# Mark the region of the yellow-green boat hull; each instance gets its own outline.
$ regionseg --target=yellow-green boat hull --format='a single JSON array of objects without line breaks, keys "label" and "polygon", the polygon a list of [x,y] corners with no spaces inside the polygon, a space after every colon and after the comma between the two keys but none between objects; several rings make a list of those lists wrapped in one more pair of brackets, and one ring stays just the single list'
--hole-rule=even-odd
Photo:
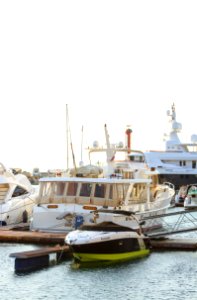
[{"label": "yellow-green boat hull", "polygon": [[132,260],[144,257],[150,254],[150,250],[148,249],[145,249],[141,250],[129,252],[121,253],[106,254],[94,253],[73,253],[74,258],[81,262],[86,262],[105,261],[109,261],[114,262]]}]

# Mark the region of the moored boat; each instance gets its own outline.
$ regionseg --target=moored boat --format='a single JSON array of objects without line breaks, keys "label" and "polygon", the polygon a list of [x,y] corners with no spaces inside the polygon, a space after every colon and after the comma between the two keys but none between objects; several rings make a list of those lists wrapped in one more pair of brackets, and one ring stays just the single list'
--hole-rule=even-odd
[{"label": "moored boat", "polygon": [[191,209],[196,209],[197,207],[197,184],[190,184],[192,185],[188,185],[186,193],[186,196],[184,202],[184,208],[188,210]]},{"label": "moored boat", "polygon": [[[83,265],[87,263],[117,263],[144,257],[150,253],[150,245],[149,238],[143,234],[136,219],[132,214],[132,213],[124,215],[124,211],[119,211],[121,215],[117,215],[116,212],[112,211],[113,215],[109,217],[105,215],[105,222],[98,222],[99,217],[97,216],[96,224],[82,226],[77,230],[70,232],[66,237],[65,241],[69,246],[73,254],[75,262]],[[137,230],[133,228],[133,224],[137,222]]]},{"label": "moored boat", "polygon": [[164,213],[169,206],[174,193],[173,187],[167,184],[160,185],[156,184],[149,178],[143,178],[141,173],[141,175],[131,179],[115,178],[93,178],[71,177],[66,177],[44,178],[40,179],[40,186],[38,199],[38,203],[34,207],[30,228],[33,232],[35,230],[53,232],[68,232],[78,227],[82,224],[89,224],[93,221],[91,211],[103,208],[110,209],[120,209],[135,212],[139,220],[145,216],[147,216]]},{"label": "moored boat", "polygon": [[38,189],[36,186],[32,186],[30,182],[27,177],[23,174],[16,174],[10,169],[6,169],[4,165],[0,162],[0,222],[1,226],[14,225],[23,222],[28,222],[32,214],[33,207],[37,200],[38,193]]},{"label": "moored boat", "polygon": [[148,167],[157,170],[160,183],[168,181],[174,184],[176,189],[179,189],[182,185],[194,184],[196,183],[197,169],[197,135],[192,133],[191,138],[191,142],[183,143],[180,138],[179,134],[182,129],[182,123],[177,122],[175,105],[173,103],[171,110],[166,112],[169,118],[170,129],[168,133],[164,135],[165,141],[165,151],[156,151],[152,150],[144,152],[145,161]]},{"label": "moored boat", "polygon": [[[112,147],[109,140],[109,135],[105,124],[106,148],[101,148],[96,147],[89,151],[94,153],[106,151],[107,161],[105,165],[105,171],[90,165],[78,169],[75,167],[70,177],[41,178],[39,183],[40,187],[38,203],[34,208],[30,229],[34,230],[54,232],[64,231],[67,232],[75,229],[82,224],[91,223],[92,217],[91,210],[103,208],[112,209],[116,208],[135,212],[139,219],[157,214],[165,213],[166,209],[170,206],[171,200],[175,192],[173,185],[168,183],[158,184],[158,172],[152,171],[144,166],[144,162],[141,160],[142,154],[140,151],[136,152],[133,158],[137,155],[139,163],[132,162],[126,158],[120,161],[115,158],[116,153],[120,151],[126,157],[132,153],[130,141],[131,137],[131,129],[126,130],[127,138],[127,146],[123,148],[119,147]],[[149,221],[150,228],[155,228],[157,221]]]},{"label": "moored boat", "polygon": [[175,196],[174,202],[175,206],[179,207],[183,207],[184,206],[184,202],[187,195],[187,187],[189,186],[185,185],[182,185],[184,186],[181,186],[179,190],[177,192]]}]

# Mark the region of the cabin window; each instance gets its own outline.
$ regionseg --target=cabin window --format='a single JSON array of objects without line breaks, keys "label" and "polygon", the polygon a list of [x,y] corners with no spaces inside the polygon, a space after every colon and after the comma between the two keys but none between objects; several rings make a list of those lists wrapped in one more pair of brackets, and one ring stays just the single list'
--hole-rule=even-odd
[{"label": "cabin window", "polygon": [[58,196],[62,196],[64,193],[65,183],[63,182],[57,182],[55,188],[55,194]]},{"label": "cabin window", "polygon": [[71,183],[68,183],[67,195],[70,196],[76,196],[77,191],[77,187],[78,187],[77,183],[73,182],[69,182]]},{"label": "cabin window", "polygon": [[14,191],[12,197],[17,197],[28,193],[28,191],[23,188],[19,186],[17,186]]},{"label": "cabin window", "polygon": [[123,200],[123,198],[124,200],[128,191],[129,185],[127,184],[122,184],[120,185],[119,183],[118,188],[118,193],[119,199]]},{"label": "cabin window", "polygon": [[192,168],[196,168],[196,161],[192,161]]},{"label": "cabin window", "polygon": [[117,185],[112,186],[111,184],[110,188],[109,197],[110,199],[114,199],[123,200],[126,196],[128,189],[129,185],[115,184]]},{"label": "cabin window", "polygon": [[78,195],[86,197],[90,197],[92,188],[92,185],[88,183],[82,183],[81,185],[80,194]]},{"label": "cabin window", "polygon": [[182,166],[182,161],[179,162],[180,166]]},{"label": "cabin window", "polygon": [[186,161],[183,161],[183,166],[186,166]]},{"label": "cabin window", "polygon": [[134,156],[136,155],[132,155],[128,158],[130,158],[130,161],[139,162],[144,162],[144,157],[139,155]]},{"label": "cabin window", "polygon": [[130,195],[130,199],[132,200],[139,199],[137,198],[141,197],[141,199],[146,197],[147,193],[147,185],[143,184],[141,184],[137,183],[139,184],[134,184],[133,188]]},{"label": "cabin window", "polygon": [[107,185],[101,184],[96,184],[95,191],[95,195],[93,196],[100,198],[105,198],[106,186]]},{"label": "cabin window", "polygon": [[51,194],[52,185],[48,182],[45,183],[41,182],[40,189],[40,193],[41,197],[47,196]]}]

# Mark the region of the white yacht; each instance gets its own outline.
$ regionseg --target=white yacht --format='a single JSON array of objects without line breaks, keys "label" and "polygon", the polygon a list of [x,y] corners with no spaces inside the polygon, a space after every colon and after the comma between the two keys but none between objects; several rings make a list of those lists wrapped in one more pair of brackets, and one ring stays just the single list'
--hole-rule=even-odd
[{"label": "white yacht", "polygon": [[158,173],[159,180],[162,184],[162,182],[168,181],[174,184],[177,190],[181,186],[197,182],[197,135],[191,135],[191,143],[182,143],[179,137],[182,127],[181,123],[177,122],[176,117],[176,112],[174,103],[171,111],[167,111],[167,115],[169,116],[170,127],[170,131],[168,135],[166,135],[166,146],[165,151],[148,151],[144,152],[144,156],[148,167],[157,171]]},{"label": "white yacht", "polygon": [[[164,213],[169,206],[174,193],[174,189],[172,185],[166,184],[159,185],[154,180],[150,178],[151,173],[142,172],[133,174],[132,179],[115,177],[111,178],[101,178],[67,177],[41,178],[39,191],[38,202],[33,209],[33,214],[30,226],[31,231],[60,232],[68,232],[79,227],[81,224],[91,224],[93,216],[91,212],[103,208],[111,210],[112,209],[126,210],[134,212],[139,219],[152,215]],[[155,224],[149,224],[148,227],[153,227]]]},{"label": "white yacht", "polygon": [[[131,134],[132,130],[129,127],[126,132],[126,139],[127,143],[124,148],[122,144],[116,145],[111,145],[109,141],[109,135],[105,124],[106,147],[99,147],[98,143],[94,143],[94,147],[89,150],[89,156],[93,153],[104,152],[107,158],[105,163],[103,169],[93,166],[90,159],[90,165],[79,168],[74,168],[68,177],[40,178],[40,187],[38,200],[38,204],[34,206],[30,229],[44,231],[71,231],[83,223],[90,223],[92,216],[91,211],[103,208],[112,209],[131,210],[141,217],[164,213],[170,204],[175,192],[173,186],[168,184],[158,184],[158,179],[157,172],[151,171],[145,166],[143,154],[141,151],[131,151]],[[116,158],[120,152],[124,158],[120,160]]]},{"label": "white yacht", "polygon": [[0,225],[2,226],[11,225],[15,225],[22,222],[28,222],[31,216],[33,207],[37,200],[38,192],[38,186],[32,186],[30,182],[26,176],[22,174],[15,174],[14,170],[6,169],[4,165],[0,162]]}]

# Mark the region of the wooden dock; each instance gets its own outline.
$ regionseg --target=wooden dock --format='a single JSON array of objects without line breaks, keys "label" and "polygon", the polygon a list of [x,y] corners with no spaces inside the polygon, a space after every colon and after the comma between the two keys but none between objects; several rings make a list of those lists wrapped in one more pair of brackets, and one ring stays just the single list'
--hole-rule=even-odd
[{"label": "wooden dock", "polygon": [[[35,231],[29,231],[28,224],[26,223],[22,223],[14,226],[4,226],[0,227],[0,243],[4,242],[5,243],[21,243],[30,244],[51,245],[64,245],[65,241],[66,233],[51,233]],[[150,237],[151,245],[153,250],[197,250],[197,239],[189,239],[181,238],[177,239],[165,238],[167,237],[161,238]]]},{"label": "wooden dock", "polygon": [[26,259],[34,257],[43,256],[41,255],[46,255],[54,253],[59,253],[63,252],[70,253],[69,248],[67,245],[62,246],[58,245],[57,246],[51,247],[44,247],[39,249],[27,251],[19,252],[10,254],[10,257],[13,257],[22,259]]},{"label": "wooden dock", "polygon": [[[66,233],[51,233],[31,231],[25,230],[21,230],[22,227],[19,226],[17,229],[12,230],[12,228],[0,227],[0,243],[20,243],[29,244],[50,245],[64,245],[65,241]],[[197,239],[189,239],[181,238],[177,239],[167,238],[150,238],[151,244],[153,250],[188,250],[193,251],[197,250]]]},{"label": "wooden dock", "polygon": [[[50,259],[51,255],[55,253],[55,264],[56,264],[64,260],[72,257],[72,253],[67,245],[58,245],[51,247],[45,247],[31,251],[27,251],[9,254],[11,255],[9,256],[15,258],[15,273],[23,273],[30,272],[51,266]],[[187,251],[197,251],[197,241],[193,239],[153,239],[149,241],[151,242],[152,251],[178,250]],[[54,256],[53,261],[54,263]]]},{"label": "wooden dock", "polygon": [[18,231],[12,230],[0,230],[0,243],[20,243],[31,244],[50,245],[54,245],[58,244],[63,245],[65,244],[65,239],[66,233],[48,233],[40,232],[22,231],[16,230]]},{"label": "wooden dock", "polygon": [[[37,232],[25,231],[4,230],[0,230],[0,242],[23,243],[46,245],[57,245],[55,246],[50,246],[30,251],[27,251],[16,253],[9,254],[11,255],[9,256],[15,258],[15,272],[20,273],[31,272],[43,268],[48,267],[52,264],[50,260],[52,255],[56,264],[64,260],[72,257],[72,254],[69,248],[65,243],[65,238],[66,234]],[[155,239],[150,239],[152,252],[157,251],[171,251],[175,250],[182,251],[197,251],[197,239],[169,239],[171,238]],[[55,261],[54,259],[55,254]]]},{"label": "wooden dock", "polygon": [[[28,230],[28,224],[20,224],[17,226],[12,226],[0,227],[0,243],[17,243],[30,244],[45,245],[45,247],[39,249],[10,254],[10,258],[11,257],[15,258],[15,272],[29,272],[40,269],[44,267],[49,267],[51,264],[51,255],[56,264],[64,260],[72,257],[72,253],[70,252],[69,248],[65,243],[65,239],[66,233],[59,233],[33,232]],[[197,239],[189,239],[181,238],[177,239],[171,238],[160,238],[150,237],[152,252],[157,251],[197,251]]]},{"label": "wooden dock", "polygon": [[152,250],[163,251],[168,251],[172,250],[181,251],[196,251],[197,249],[197,239],[184,239],[186,238],[179,239],[181,238],[177,239],[166,238],[164,239],[153,239],[149,240],[151,241]]}]

